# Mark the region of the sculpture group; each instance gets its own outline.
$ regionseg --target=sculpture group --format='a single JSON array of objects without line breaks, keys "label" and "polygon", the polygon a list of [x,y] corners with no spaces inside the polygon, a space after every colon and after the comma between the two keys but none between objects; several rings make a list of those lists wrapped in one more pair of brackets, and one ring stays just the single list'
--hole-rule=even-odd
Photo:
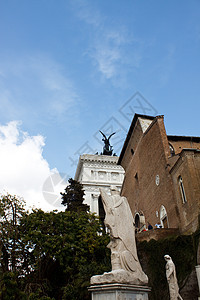
[{"label": "sculpture group", "polygon": [[[104,220],[105,226],[110,230],[110,242],[107,247],[111,249],[111,258],[112,270],[101,275],[96,275],[91,278],[91,285],[112,284],[114,283],[127,284],[139,286],[145,286],[148,282],[148,278],[142,269],[138,259],[135,238],[135,233],[134,220],[126,197],[121,197],[116,186],[111,186],[111,195],[107,194],[104,189],[100,189],[100,192],[102,201],[106,215]],[[179,289],[176,276],[176,272],[174,263],[169,255],[165,255],[164,258],[166,261],[166,275],[169,287],[170,300],[183,300],[179,293]],[[101,300],[105,298],[97,298]],[[148,299],[146,297],[141,299]]]}]

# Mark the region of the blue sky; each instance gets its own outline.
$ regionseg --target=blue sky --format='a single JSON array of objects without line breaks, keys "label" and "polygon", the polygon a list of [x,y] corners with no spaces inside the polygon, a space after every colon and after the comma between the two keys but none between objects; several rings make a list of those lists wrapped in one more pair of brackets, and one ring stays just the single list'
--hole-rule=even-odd
[{"label": "blue sky", "polygon": [[101,151],[102,147],[99,129],[105,132],[118,131],[113,141],[115,152],[119,153],[134,113],[161,114],[165,116],[167,134],[199,136],[200,82],[200,0],[170,0],[145,0],[141,1],[131,0],[122,1],[106,0],[75,1],[31,0],[0,1],[0,132],[2,153],[0,163],[4,165],[0,189],[20,194],[24,197],[38,200],[31,200],[36,206],[43,200],[39,200],[43,184],[49,173],[58,171],[73,177],[79,153]]}]

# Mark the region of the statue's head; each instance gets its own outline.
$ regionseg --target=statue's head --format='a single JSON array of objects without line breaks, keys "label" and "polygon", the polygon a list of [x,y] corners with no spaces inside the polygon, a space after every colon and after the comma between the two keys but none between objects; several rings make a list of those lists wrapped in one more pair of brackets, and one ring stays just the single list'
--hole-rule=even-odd
[{"label": "statue's head", "polygon": [[111,191],[111,195],[119,195],[120,194],[119,190],[116,186],[112,185],[111,185],[110,189]]},{"label": "statue's head", "polygon": [[172,259],[171,258],[169,255],[165,255],[164,258],[167,262],[168,261]]}]

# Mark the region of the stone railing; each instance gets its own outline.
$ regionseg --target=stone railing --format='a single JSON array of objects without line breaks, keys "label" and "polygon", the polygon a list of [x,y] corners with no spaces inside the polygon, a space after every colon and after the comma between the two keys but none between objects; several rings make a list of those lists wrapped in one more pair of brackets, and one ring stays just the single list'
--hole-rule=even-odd
[{"label": "stone railing", "polygon": [[177,228],[158,228],[154,229],[142,232],[136,234],[136,240],[139,242],[146,241],[150,241],[152,239],[157,240],[170,236],[175,235],[175,236],[180,234],[179,229]]}]

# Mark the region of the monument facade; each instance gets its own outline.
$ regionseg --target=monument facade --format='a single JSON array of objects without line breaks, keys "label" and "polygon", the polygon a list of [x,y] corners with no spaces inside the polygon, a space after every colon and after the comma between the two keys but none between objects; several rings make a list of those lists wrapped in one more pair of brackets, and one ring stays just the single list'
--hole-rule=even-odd
[{"label": "monument facade", "polygon": [[118,156],[100,155],[84,154],[80,156],[76,172],[74,179],[80,182],[83,186],[85,193],[85,199],[84,203],[90,206],[90,211],[100,216],[101,205],[99,197],[100,196],[100,192],[99,188],[103,188],[108,192],[110,185],[114,185],[121,189],[122,184],[124,177],[124,168],[118,165],[117,166]]}]

